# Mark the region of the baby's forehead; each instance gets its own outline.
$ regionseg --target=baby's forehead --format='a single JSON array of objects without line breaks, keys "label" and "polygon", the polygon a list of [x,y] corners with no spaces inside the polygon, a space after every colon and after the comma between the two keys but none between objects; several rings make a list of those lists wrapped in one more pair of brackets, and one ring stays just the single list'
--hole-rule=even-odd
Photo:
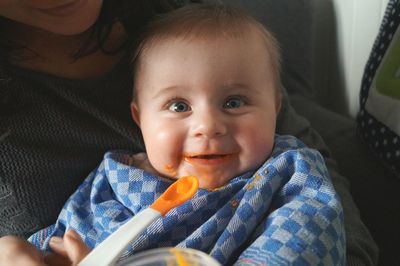
[{"label": "baby's forehead", "polygon": [[224,25],[226,24],[212,26],[214,24],[204,25],[194,25],[194,27],[189,28],[177,28],[175,32],[171,29],[159,32],[156,32],[151,36],[143,41],[140,49],[139,56],[142,56],[155,47],[173,42],[182,41],[188,44],[208,43],[215,41],[223,42],[241,41],[246,40],[247,42],[254,41],[265,44],[266,50],[277,49],[276,41],[274,39],[263,27],[255,23],[246,22],[234,26]]},{"label": "baby's forehead", "polygon": [[[276,47],[268,43],[267,37],[256,28],[241,32],[240,34],[225,33],[217,34],[213,33],[209,34],[205,33],[197,34],[194,31],[189,34],[181,35],[166,35],[161,38],[156,38],[143,47],[137,59],[137,70],[145,65],[150,66],[158,63],[162,58],[169,57],[173,54],[179,58],[184,55],[184,50],[188,51],[198,49],[202,49],[205,55],[212,54],[219,51],[222,53],[229,51],[232,57],[237,57],[243,54],[254,59],[264,58],[268,64],[268,69],[272,69],[275,75],[279,76],[279,55]],[[187,58],[188,61],[197,60],[194,58]],[[219,59],[215,58],[214,60],[221,60],[220,56]],[[228,49],[232,47],[236,47],[233,49]],[[183,46],[184,49],[180,50]]]},{"label": "baby's forehead", "polygon": [[[169,38],[160,40],[144,53],[140,70],[137,74],[138,87],[153,87],[148,84],[162,84],[165,88],[169,84],[180,85],[176,87],[194,86],[200,84],[214,86],[215,91],[221,92],[219,88],[230,89],[225,92],[236,90],[238,94],[242,94],[237,90],[247,90],[250,85],[261,79],[260,74],[264,77],[271,77],[275,80],[275,71],[267,49],[257,37],[247,33],[245,35],[233,37],[216,36],[183,38],[184,39]],[[183,91],[174,92],[173,94],[179,95]],[[183,78],[179,73],[185,73]]]}]

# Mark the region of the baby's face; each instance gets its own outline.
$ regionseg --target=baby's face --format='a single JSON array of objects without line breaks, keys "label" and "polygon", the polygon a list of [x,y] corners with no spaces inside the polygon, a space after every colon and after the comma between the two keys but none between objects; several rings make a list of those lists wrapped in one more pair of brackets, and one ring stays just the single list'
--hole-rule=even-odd
[{"label": "baby's face", "polygon": [[141,63],[136,84],[137,92],[136,103],[132,105],[132,114],[142,131],[149,159],[154,168],[162,175],[177,178],[187,175],[194,175],[199,179],[201,188],[214,189],[224,185],[232,178],[250,170],[257,169],[269,156],[273,147],[277,112],[279,105],[276,100],[274,79],[265,45],[258,36],[247,34],[248,36],[236,39],[182,40],[167,40],[157,44],[148,51]]}]

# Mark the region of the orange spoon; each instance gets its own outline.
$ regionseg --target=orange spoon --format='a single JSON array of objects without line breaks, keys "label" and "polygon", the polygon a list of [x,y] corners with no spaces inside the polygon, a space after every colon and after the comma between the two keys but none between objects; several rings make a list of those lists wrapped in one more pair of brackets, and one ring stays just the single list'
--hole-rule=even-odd
[{"label": "orange spoon", "polygon": [[192,197],[198,189],[199,183],[196,177],[190,176],[186,176],[181,178],[180,178],[175,182],[148,208],[140,212],[130,220],[118,229],[89,253],[78,265],[81,266],[87,266],[91,265],[106,266],[115,265],[116,262],[128,246],[132,242],[152,223],[161,216],[165,216],[169,211],[183,203]]}]

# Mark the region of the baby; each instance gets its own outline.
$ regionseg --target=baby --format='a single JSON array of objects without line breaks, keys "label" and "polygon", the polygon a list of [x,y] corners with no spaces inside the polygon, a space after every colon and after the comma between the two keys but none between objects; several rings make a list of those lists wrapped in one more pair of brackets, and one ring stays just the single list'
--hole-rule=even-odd
[{"label": "baby", "polygon": [[179,10],[180,15],[168,17],[149,28],[139,51],[135,66],[135,95],[132,107],[132,116],[141,129],[150,163],[161,175],[173,178],[186,175],[198,176],[202,188],[213,189],[223,186],[231,179],[250,170],[254,171],[269,157],[273,148],[276,119],[280,106],[279,55],[276,41],[260,24],[246,22],[245,17],[238,17],[226,10],[206,9],[200,10]]},{"label": "baby", "polygon": [[175,246],[199,249],[209,254],[222,264],[289,265],[293,264],[310,265],[324,264],[345,265],[345,238],[342,207],[331,183],[321,155],[316,151],[308,148],[293,136],[275,136],[276,119],[280,108],[280,56],[276,40],[261,24],[240,11],[223,6],[196,5],[183,8],[159,18],[150,24],[134,56],[134,95],[131,107],[132,117],[141,129],[147,154],[131,154],[126,151],[112,151],[104,155],[104,159],[66,203],[56,223],[32,236],[29,241],[46,250],[51,236],[63,236],[66,230],[75,229],[89,247],[93,248],[133,216],[148,206],[177,178],[192,174],[199,179],[200,188],[194,197],[148,227],[141,237],[130,246],[125,257],[141,250],[165,246]]}]

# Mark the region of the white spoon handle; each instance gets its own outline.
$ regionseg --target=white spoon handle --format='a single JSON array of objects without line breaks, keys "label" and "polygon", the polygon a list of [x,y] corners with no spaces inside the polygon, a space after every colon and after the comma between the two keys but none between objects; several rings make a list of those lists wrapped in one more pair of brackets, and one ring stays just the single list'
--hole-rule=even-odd
[{"label": "white spoon handle", "polygon": [[115,265],[116,262],[131,242],[132,242],[152,223],[162,215],[158,211],[148,208],[139,213],[126,223],[118,229],[95,248],[77,265],[80,266],[110,266]]}]

